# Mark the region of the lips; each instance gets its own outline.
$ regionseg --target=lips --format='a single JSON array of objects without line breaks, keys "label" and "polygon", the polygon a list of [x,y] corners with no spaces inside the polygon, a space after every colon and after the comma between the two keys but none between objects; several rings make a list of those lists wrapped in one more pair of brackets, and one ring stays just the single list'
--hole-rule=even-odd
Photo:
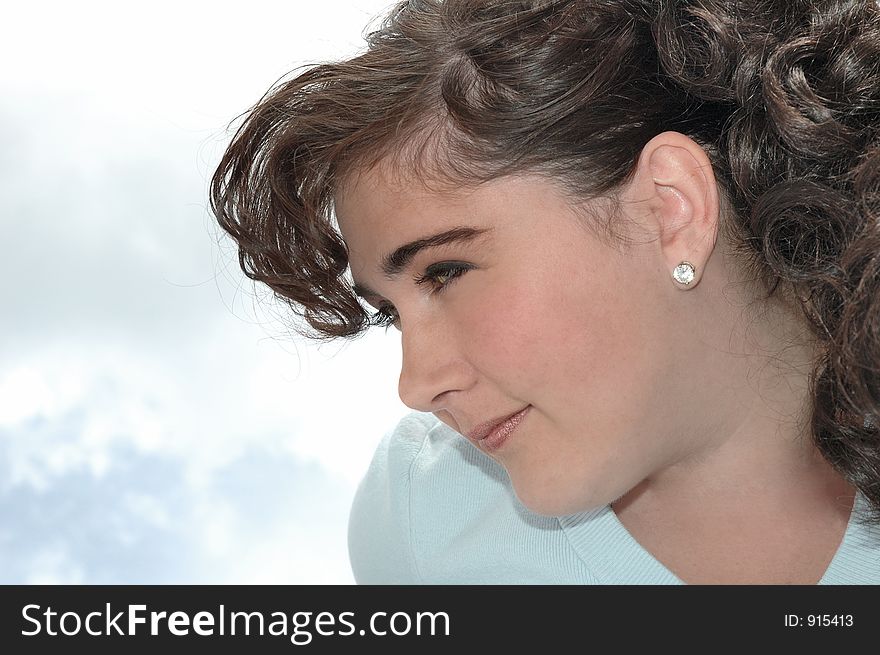
[{"label": "lips", "polygon": [[527,410],[531,406],[528,406],[513,413],[481,423],[470,430],[463,433],[472,441],[477,442],[484,439],[498,427],[508,421],[518,416]]}]

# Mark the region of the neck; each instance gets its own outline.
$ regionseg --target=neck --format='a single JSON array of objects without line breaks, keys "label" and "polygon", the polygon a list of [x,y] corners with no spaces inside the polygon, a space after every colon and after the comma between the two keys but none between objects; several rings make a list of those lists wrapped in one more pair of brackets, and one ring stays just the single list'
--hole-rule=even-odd
[{"label": "neck", "polygon": [[706,303],[716,303],[702,312],[706,322],[696,330],[702,337],[700,349],[694,348],[694,369],[713,373],[684,404],[682,431],[690,431],[685,447],[664,467],[653,473],[611,505],[618,514],[650,511],[669,516],[692,526],[737,518],[757,524],[785,520],[815,520],[819,517],[847,522],[856,490],[819,454],[811,435],[812,394],[810,380],[820,350],[801,320],[783,300],[764,303],[760,315],[731,308],[729,297],[715,289],[706,289]]}]

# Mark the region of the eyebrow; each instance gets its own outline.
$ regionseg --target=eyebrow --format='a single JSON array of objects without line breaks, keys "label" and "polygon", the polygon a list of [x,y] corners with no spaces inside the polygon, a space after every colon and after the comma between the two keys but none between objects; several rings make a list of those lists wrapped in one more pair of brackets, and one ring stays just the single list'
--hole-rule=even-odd
[{"label": "eyebrow", "polygon": [[[399,247],[382,259],[381,270],[387,278],[392,279],[401,273],[409,264],[419,252],[431,248],[454,243],[466,243],[471,242],[486,234],[491,232],[494,228],[478,228],[467,226],[460,226],[442,232],[407,243]],[[353,287],[354,294],[362,298],[381,298],[382,296],[366,285],[355,283]]]}]

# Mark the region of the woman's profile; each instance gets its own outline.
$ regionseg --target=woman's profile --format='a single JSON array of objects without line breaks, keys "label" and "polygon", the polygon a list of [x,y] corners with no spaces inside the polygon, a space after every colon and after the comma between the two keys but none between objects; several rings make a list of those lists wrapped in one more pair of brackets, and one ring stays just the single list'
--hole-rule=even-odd
[{"label": "woman's profile", "polygon": [[366,51],[350,60],[314,66],[277,85],[249,112],[213,176],[210,203],[219,223],[237,242],[242,270],[288,303],[312,339],[353,338],[375,325],[399,329],[402,349],[399,396],[413,411],[384,437],[358,490],[350,516],[349,545],[354,576],[360,583],[773,584],[880,584],[880,7],[875,1],[569,0],[414,0],[399,3],[368,39]]}]

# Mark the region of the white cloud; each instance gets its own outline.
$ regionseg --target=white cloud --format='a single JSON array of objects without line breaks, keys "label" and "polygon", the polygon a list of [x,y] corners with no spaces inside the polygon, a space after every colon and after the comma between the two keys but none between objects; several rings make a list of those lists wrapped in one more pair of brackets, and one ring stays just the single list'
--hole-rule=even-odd
[{"label": "white cloud", "polygon": [[25,584],[46,585],[83,584],[85,576],[81,568],[71,560],[68,553],[57,544],[49,547],[38,548],[30,558],[25,568],[29,572],[21,582]]},{"label": "white cloud", "polygon": [[284,329],[259,306],[237,268],[228,242],[216,243],[217,231],[206,210],[207,177],[228,137],[222,127],[254,102],[282,73],[307,60],[326,59],[354,49],[366,20],[389,2],[330,0],[314,6],[287,2],[225,3],[156,3],[138,7],[106,2],[18,4],[4,16],[14,26],[0,43],[0,57],[18,64],[0,68],[0,189],[5,199],[0,221],[4,236],[0,292],[0,462],[0,582],[350,582],[345,540],[348,503],[378,440],[406,410],[396,397],[399,340],[379,332],[344,348],[288,341]]}]

